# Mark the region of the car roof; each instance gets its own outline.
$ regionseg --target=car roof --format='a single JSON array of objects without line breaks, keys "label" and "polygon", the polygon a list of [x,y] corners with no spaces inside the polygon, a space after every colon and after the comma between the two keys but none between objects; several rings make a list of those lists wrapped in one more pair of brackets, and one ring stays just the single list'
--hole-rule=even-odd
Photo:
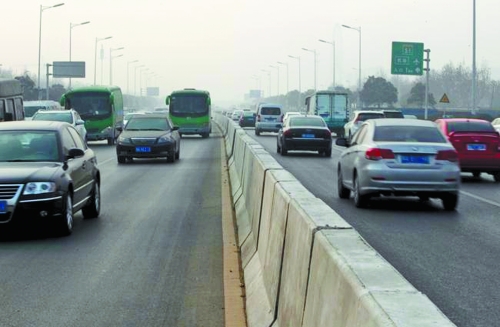
[{"label": "car roof", "polygon": [[383,114],[385,113],[381,110],[356,110],[353,112],[357,114],[366,113],[374,113]]},{"label": "car roof", "polygon": [[450,122],[470,122],[468,121],[475,122],[482,122],[489,123],[489,121],[483,119],[471,118],[440,118],[439,121]]},{"label": "car roof", "polygon": [[71,126],[71,124],[65,122],[55,121],[44,121],[38,120],[34,121],[30,120],[28,121],[12,121],[4,122],[0,123],[0,131],[3,130],[49,130],[56,131],[60,129],[65,126]]},{"label": "car roof", "polygon": [[413,126],[432,127],[436,127],[435,123],[431,121],[414,119],[406,119],[408,120],[397,118],[381,118],[377,119],[370,120],[366,121],[369,122],[375,126]]},{"label": "car roof", "polygon": [[52,113],[57,113],[66,112],[70,113],[76,111],[72,109],[62,109],[60,110],[41,110],[37,111],[37,113],[39,112],[43,114]]}]

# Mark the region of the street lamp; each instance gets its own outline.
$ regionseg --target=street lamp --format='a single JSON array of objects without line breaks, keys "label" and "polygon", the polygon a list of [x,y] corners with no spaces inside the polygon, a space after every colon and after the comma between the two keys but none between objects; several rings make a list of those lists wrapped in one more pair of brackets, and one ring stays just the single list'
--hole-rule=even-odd
[{"label": "street lamp", "polygon": [[288,95],[289,91],[289,72],[288,63],[286,63],[278,61],[277,63],[281,65],[282,65],[286,66],[287,78],[286,77],[287,83],[287,90],[286,94]]},{"label": "street lamp", "polygon": [[279,88],[279,66],[269,65],[269,67],[277,69],[277,95],[279,98],[280,93]]},{"label": "street lamp", "polygon": [[114,56],[111,54],[115,51],[122,50],[124,49],[124,47],[121,47],[117,48],[110,48],[109,59],[110,70],[109,77],[109,85],[112,85],[112,61],[115,57],[116,58],[123,56],[123,54],[120,54],[116,56]]},{"label": "street lamp", "polygon": [[472,114],[476,114],[476,99],[477,79],[476,58],[476,2],[477,1],[473,0],[473,42],[472,71]]},{"label": "street lamp", "polygon": [[111,39],[113,37],[111,36],[107,36],[109,37],[99,38],[96,37],[95,42],[95,51],[94,68],[94,85],[96,85],[96,74],[97,56],[97,46],[98,42],[105,40]]},{"label": "street lamp", "polygon": [[40,72],[41,64],[41,39],[42,19],[42,12],[45,10],[57,7],[64,5],[64,3],[60,3],[55,5],[49,6],[44,6],[40,5],[39,20],[39,43],[38,64],[38,97],[39,101],[41,99],[40,86],[40,78],[41,70]]},{"label": "street lamp", "polygon": [[269,82],[268,87],[269,90],[268,97],[271,97],[271,72],[268,70],[266,70],[262,69],[261,71],[266,73],[268,74],[268,78]]},{"label": "street lamp", "polygon": [[304,48],[301,49],[305,51],[312,52],[314,55],[314,89],[316,92],[316,80],[317,82],[316,75],[317,71],[316,66],[317,61],[316,58],[316,50],[312,50]]},{"label": "street lamp", "polygon": [[136,96],[136,81],[137,73],[137,69],[146,66],[144,65],[138,65],[140,66],[136,66],[134,70],[134,96]]},{"label": "street lamp", "polygon": [[140,81],[139,80],[140,86],[139,84],[140,92],[139,96],[142,96],[142,75],[143,71],[148,71],[149,69],[150,68],[142,67],[141,67],[139,71],[140,71],[139,77]]},{"label": "street lamp", "polygon": [[[72,29],[75,27],[88,24],[91,22],[89,21],[84,21],[86,22],[79,23],[73,24],[75,23],[70,23],[70,27],[69,42],[69,60],[71,63],[72,59]],[[69,78],[69,89],[71,89],[71,78]]]},{"label": "street lamp", "polygon": [[331,42],[320,39],[319,38],[319,42],[326,43],[332,45],[333,51],[333,64],[332,62],[333,67],[333,71],[332,86],[333,90],[335,90],[335,82],[336,84],[335,75],[335,41],[333,41]]},{"label": "street lamp", "polygon": [[296,109],[300,109],[301,105],[301,71],[300,56],[294,56],[288,55],[288,57],[299,60],[298,61],[298,64],[299,88],[298,104],[298,108]]},{"label": "street lamp", "polygon": [[361,89],[361,27],[359,27],[357,28],[345,25],[341,25],[344,27],[350,29],[356,30],[359,34],[359,51],[358,60],[359,58],[358,67],[358,109],[360,109],[361,103],[360,95]]},{"label": "street lamp", "polygon": [[139,61],[140,60],[135,60],[127,62],[127,94],[130,94],[129,89],[129,67],[131,63],[135,63]]}]

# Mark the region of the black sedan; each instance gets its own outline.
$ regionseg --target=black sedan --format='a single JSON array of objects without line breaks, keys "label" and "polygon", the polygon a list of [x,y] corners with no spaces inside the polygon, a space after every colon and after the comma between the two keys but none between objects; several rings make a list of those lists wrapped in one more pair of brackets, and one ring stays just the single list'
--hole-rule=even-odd
[{"label": "black sedan", "polygon": [[117,140],[116,151],[118,164],[125,163],[127,160],[131,162],[135,158],[156,158],[163,157],[167,158],[167,162],[173,162],[180,157],[180,135],[178,131],[178,127],[173,125],[166,115],[149,114],[151,115],[141,115],[132,117],[124,128],[118,128],[122,132]]},{"label": "black sedan", "polygon": [[101,204],[100,191],[100,173],[97,167],[97,161],[94,152],[86,146],[76,129],[68,123],[47,121],[0,122],[0,225],[27,225],[37,221],[53,222],[61,235],[68,235],[72,232],[74,214],[81,209],[84,218],[95,218],[99,216]]},{"label": "black sedan", "polygon": [[332,149],[332,137],[331,133],[322,117],[311,115],[295,115],[289,117],[279,131],[277,138],[277,152],[287,156],[288,151],[318,151],[319,155],[323,154],[327,157],[331,157]]}]

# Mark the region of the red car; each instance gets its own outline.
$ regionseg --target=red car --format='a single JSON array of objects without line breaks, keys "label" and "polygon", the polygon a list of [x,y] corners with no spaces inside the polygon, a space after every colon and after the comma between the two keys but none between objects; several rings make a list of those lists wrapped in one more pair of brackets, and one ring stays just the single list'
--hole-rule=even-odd
[{"label": "red car", "polygon": [[458,118],[445,118],[436,120],[435,122],[453,145],[459,154],[459,160],[462,172],[468,172],[472,173],[474,177],[479,177],[482,172],[493,175],[496,182],[500,182],[500,135],[489,121],[480,119]]}]

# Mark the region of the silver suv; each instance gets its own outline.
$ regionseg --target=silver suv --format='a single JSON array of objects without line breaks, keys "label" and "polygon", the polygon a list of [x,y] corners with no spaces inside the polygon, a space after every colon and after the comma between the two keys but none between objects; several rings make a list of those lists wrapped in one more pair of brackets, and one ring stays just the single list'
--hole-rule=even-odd
[{"label": "silver suv", "polygon": [[255,131],[255,135],[259,136],[261,132],[273,132],[277,133],[282,126],[284,113],[281,105],[277,104],[259,104],[256,115]]},{"label": "silver suv", "polygon": [[386,117],[383,111],[369,110],[359,110],[354,112],[352,119],[344,125],[344,134],[347,139],[351,141],[352,137],[359,128],[363,122],[369,119],[384,118]]}]

